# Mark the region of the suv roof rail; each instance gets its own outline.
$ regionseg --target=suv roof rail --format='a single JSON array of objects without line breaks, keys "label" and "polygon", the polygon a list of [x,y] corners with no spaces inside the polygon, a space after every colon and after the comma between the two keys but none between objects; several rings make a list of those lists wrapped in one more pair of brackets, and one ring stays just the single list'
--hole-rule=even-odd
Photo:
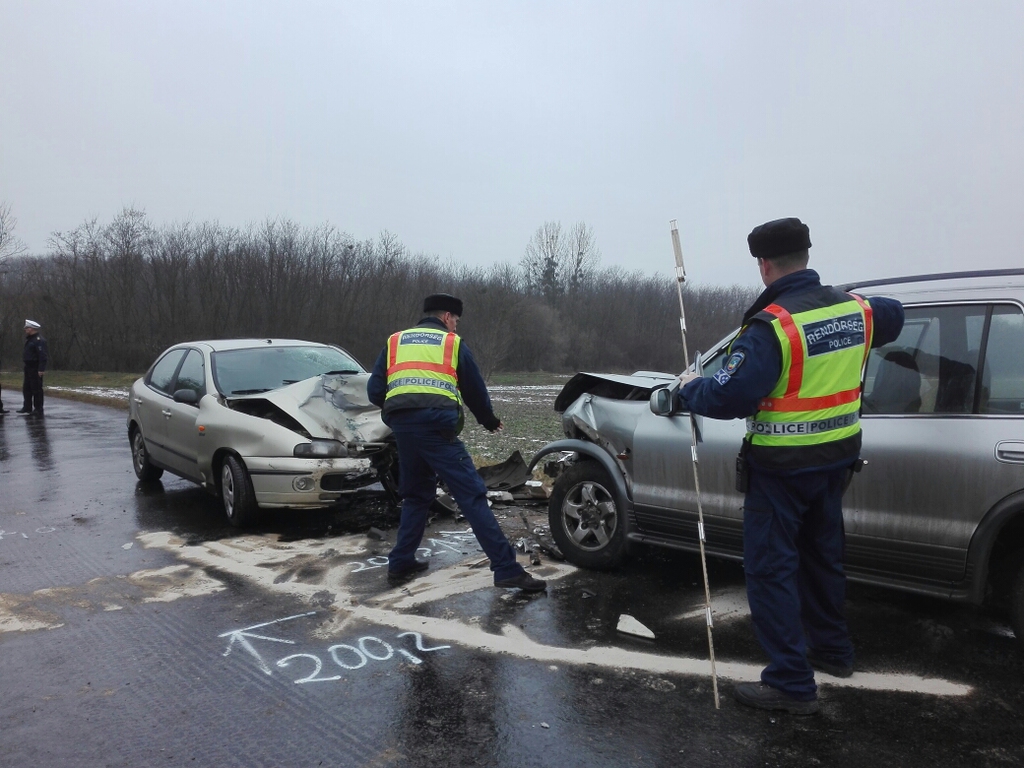
[{"label": "suv roof rail", "polygon": [[964,278],[998,277],[1005,276],[1019,276],[1024,275],[1024,268],[1008,268],[1006,269],[996,269],[926,274],[893,278],[858,281],[838,286],[840,290],[848,291],[853,289],[865,287],[916,282],[924,282]]}]

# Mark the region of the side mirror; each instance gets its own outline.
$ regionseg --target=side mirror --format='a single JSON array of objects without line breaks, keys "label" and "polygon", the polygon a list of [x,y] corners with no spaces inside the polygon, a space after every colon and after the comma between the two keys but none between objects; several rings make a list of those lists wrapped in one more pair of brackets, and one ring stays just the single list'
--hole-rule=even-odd
[{"label": "side mirror", "polygon": [[173,400],[176,402],[185,404],[196,405],[199,399],[197,392],[191,389],[184,388],[176,390],[173,394]]},{"label": "side mirror", "polygon": [[676,395],[679,385],[677,382],[667,387],[660,388],[652,392],[650,399],[650,408],[652,413],[659,416],[670,416],[675,412],[676,404]]}]

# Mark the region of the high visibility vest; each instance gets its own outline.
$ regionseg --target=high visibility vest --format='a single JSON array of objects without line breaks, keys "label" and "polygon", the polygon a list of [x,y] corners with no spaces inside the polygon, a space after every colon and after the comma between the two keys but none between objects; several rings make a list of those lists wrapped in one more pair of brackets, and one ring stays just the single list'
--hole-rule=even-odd
[{"label": "high visibility vest", "polygon": [[828,286],[782,298],[754,316],[767,322],[776,334],[782,353],[781,375],[773,390],[759,402],[757,412],[747,420],[747,439],[754,463],[772,469],[795,469],[832,464],[857,458],[861,445],[860,411],[862,378],[873,336],[872,312],[869,304],[859,297]]},{"label": "high visibility vest", "polygon": [[385,414],[401,409],[434,407],[447,408],[459,408],[462,402],[458,387],[457,365],[461,340],[457,334],[425,327],[417,327],[393,334],[388,340],[387,392],[383,409]]}]

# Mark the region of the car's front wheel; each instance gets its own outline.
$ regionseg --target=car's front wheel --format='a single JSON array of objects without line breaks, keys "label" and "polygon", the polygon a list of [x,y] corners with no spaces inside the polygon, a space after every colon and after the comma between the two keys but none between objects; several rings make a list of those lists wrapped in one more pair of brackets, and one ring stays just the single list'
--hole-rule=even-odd
[{"label": "car's front wheel", "polygon": [[164,469],[154,466],[150,461],[141,429],[133,427],[130,438],[134,470],[139,480],[147,482],[158,480],[162,476]]},{"label": "car's front wheel", "polygon": [[549,504],[549,519],[552,536],[569,561],[582,567],[594,569],[611,569],[621,562],[626,552],[626,527],[623,510],[619,509],[612,490],[614,486],[603,467],[592,461],[584,461],[564,471],[555,482]]},{"label": "car's front wheel", "polygon": [[252,483],[248,472],[242,461],[233,455],[227,455],[222,463],[220,488],[223,507],[228,520],[233,526],[241,528],[251,525],[255,522],[258,514],[258,508]]}]

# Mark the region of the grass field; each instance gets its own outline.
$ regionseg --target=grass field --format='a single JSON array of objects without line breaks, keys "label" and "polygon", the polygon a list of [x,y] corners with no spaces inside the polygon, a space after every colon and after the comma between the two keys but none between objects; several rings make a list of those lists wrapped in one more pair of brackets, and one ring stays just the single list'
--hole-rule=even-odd
[{"label": "grass field", "polygon": [[478,425],[471,415],[467,413],[467,425],[461,437],[478,466],[502,461],[518,449],[528,462],[537,449],[549,442],[563,437],[560,415],[553,410],[553,402],[569,376],[558,377],[555,383],[537,384],[533,375],[528,373],[525,377],[528,383],[514,382],[514,375],[505,374],[509,383],[493,383],[489,385],[493,408],[497,416],[502,419],[505,427],[501,432],[491,434]]},{"label": "grass field", "polygon": [[[462,438],[478,466],[501,462],[518,449],[528,462],[533,454],[546,443],[563,437],[559,415],[553,409],[554,399],[570,376],[550,373],[502,373],[493,375],[489,387],[495,412],[506,426],[501,432],[492,434],[480,427],[469,413]],[[45,376],[45,395],[127,409],[127,389],[142,374],[92,372],[50,371]],[[0,372],[0,383],[3,387],[5,406],[11,411],[21,406],[22,372]]]}]

